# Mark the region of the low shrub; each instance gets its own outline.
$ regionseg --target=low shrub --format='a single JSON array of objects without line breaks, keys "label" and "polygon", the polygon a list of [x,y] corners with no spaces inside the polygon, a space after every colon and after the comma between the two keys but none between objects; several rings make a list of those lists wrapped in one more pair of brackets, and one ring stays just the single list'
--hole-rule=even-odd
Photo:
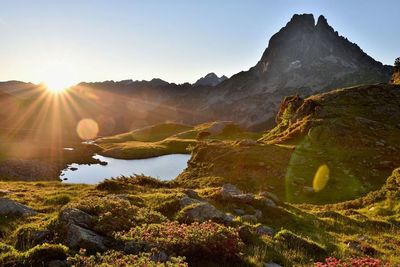
[{"label": "low shrub", "polygon": [[185,256],[189,262],[194,262],[210,258],[217,261],[238,260],[238,255],[243,245],[236,230],[211,222],[187,224],[180,224],[177,222],[165,222],[167,223],[144,225],[133,228],[128,232],[120,235],[119,238],[128,241],[146,242],[151,246],[170,254]]},{"label": "low shrub", "polygon": [[0,253],[0,266],[6,267],[25,266],[48,266],[48,262],[55,260],[64,260],[67,258],[68,248],[62,245],[58,244],[51,244],[45,243],[34,247],[26,252],[19,252],[15,250],[11,250],[5,253]]},{"label": "low shrub", "polygon": [[47,198],[44,202],[45,205],[63,205],[68,204],[71,200],[71,199],[70,195],[66,194],[57,194],[57,195]]},{"label": "low shrub", "polygon": [[104,191],[119,191],[129,189],[135,186],[141,186],[153,188],[170,188],[172,184],[168,182],[162,181],[155,178],[143,175],[136,175],[128,177],[122,176],[117,178],[107,179],[97,185],[96,189]]},{"label": "low shrub", "polygon": [[114,232],[122,231],[126,231],[135,226],[150,223],[159,223],[167,220],[166,218],[158,212],[148,208],[132,205],[129,201],[116,196],[108,196],[103,198],[95,197],[88,199],[84,199],[80,202],[74,204],[73,206],[89,214],[96,216],[96,220],[94,230],[95,230],[106,235],[110,235]]},{"label": "low shrub", "polygon": [[144,253],[137,255],[127,255],[120,252],[114,251],[108,251],[103,254],[98,253],[95,255],[88,256],[83,252],[77,254],[73,257],[69,257],[67,261],[70,265],[78,267],[89,267],[108,266],[123,267],[127,266],[134,267],[170,267],[175,266],[184,267],[188,266],[183,257],[171,257],[165,262],[157,262],[152,260],[150,253]]},{"label": "low shrub", "polygon": [[386,263],[378,259],[370,258],[369,257],[365,258],[361,258],[342,260],[330,257],[325,259],[324,262],[319,262],[315,263],[315,267],[386,267],[390,266],[389,263]]}]

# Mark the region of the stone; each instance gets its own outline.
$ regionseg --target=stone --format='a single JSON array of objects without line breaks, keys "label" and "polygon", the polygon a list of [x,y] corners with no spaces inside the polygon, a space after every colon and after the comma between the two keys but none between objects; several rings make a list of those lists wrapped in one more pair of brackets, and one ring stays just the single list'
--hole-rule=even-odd
[{"label": "stone", "polygon": [[160,252],[153,253],[151,256],[151,260],[155,262],[164,262],[168,261],[168,256],[164,251],[160,251]]},{"label": "stone", "polygon": [[180,203],[179,201],[181,208],[194,204],[202,203],[200,202],[202,201],[195,199],[191,198],[187,196],[184,196],[181,200],[180,198]]},{"label": "stone", "polygon": [[66,261],[58,260],[53,260],[49,262],[47,266],[50,267],[65,267],[69,266],[67,262]]},{"label": "stone", "polygon": [[245,213],[245,211],[241,209],[234,209],[234,212],[238,215],[244,215]]},{"label": "stone", "polygon": [[273,208],[277,207],[276,203],[272,200],[268,198],[264,197],[260,198],[258,200],[263,206],[268,207],[273,207]]},{"label": "stone", "polygon": [[104,243],[105,240],[103,236],[101,236],[94,232],[90,230],[86,229],[74,224],[69,224],[67,227],[67,231],[66,240],[67,244],[70,248],[78,250],[78,249],[82,248],[86,249],[89,253],[93,253],[99,251],[106,251],[107,249]]},{"label": "stone", "polygon": [[267,226],[263,225],[260,225],[255,228],[255,233],[260,236],[262,236],[267,235],[272,237],[273,235],[274,237],[275,231],[273,229]]},{"label": "stone", "polygon": [[94,217],[78,209],[74,208],[66,208],[60,212],[59,219],[63,222],[67,224],[71,223],[85,228],[90,228],[93,223],[94,219]]},{"label": "stone", "polygon": [[260,192],[260,196],[262,196],[272,200],[277,204],[281,203],[280,198],[279,200],[278,196],[273,193],[266,191],[261,193]]},{"label": "stone", "polygon": [[252,234],[249,226],[245,225],[243,225],[238,228],[238,233],[239,237],[243,240],[244,243],[252,243]]},{"label": "stone", "polygon": [[30,208],[24,205],[12,200],[5,198],[0,198],[0,215],[7,216],[7,215],[16,216],[30,216],[35,215],[38,213],[37,212]]},{"label": "stone", "polygon": [[252,202],[254,199],[254,195],[249,193],[244,193],[235,186],[231,184],[224,184],[221,189],[220,194],[220,195],[223,200],[230,201],[234,201],[247,204]]},{"label": "stone", "polygon": [[202,202],[196,204],[192,206],[187,207],[186,209],[182,210],[182,219],[185,221],[190,221],[188,222],[196,221],[203,222],[208,220],[221,221],[229,220],[224,213],[215,208],[214,206],[206,202]]},{"label": "stone", "polygon": [[196,199],[200,198],[198,194],[195,190],[191,189],[185,189],[184,188],[183,193],[185,193],[188,197]]},{"label": "stone", "polygon": [[221,189],[220,194],[222,199],[226,199],[228,200],[234,196],[235,195],[243,194],[242,193],[242,191],[240,190],[235,186],[231,184],[224,184]]},{"label": "stone", "polygon": [[263,215],[262,211],[257,209],[256,211],[255,209],[255,214],[253,215],[255,215],[257,219],[261,219]]}]

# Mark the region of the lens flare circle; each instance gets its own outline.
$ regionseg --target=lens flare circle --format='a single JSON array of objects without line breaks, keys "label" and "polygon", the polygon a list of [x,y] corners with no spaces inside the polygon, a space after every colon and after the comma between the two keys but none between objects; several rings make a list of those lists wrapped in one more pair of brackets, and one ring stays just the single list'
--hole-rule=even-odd
[{"label": "lens flare circle", "polygon": [[99,127],[96,121],[92,119],[88,118],[86,118],[81,120],[80,120],[77,125],[76,131],[79,137],[83,140],[91,140],[97,137],[99,131]]},{"label": "lens flare circle", "polygon": [[330,177],[329,175],[330,171],[328,166],[326,164],[322,164],[318,169],[314,177],[313,182],[313,188],[315,192],[318,192],[324,189],[326,186],[328,182]]}]

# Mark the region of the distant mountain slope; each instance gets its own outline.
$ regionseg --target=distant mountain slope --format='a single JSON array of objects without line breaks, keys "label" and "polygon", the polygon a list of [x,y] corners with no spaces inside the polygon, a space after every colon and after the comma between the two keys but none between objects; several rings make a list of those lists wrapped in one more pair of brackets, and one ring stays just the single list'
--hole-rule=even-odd
[{"label": "distant mountain slope", "polygon": [[210,73],[205,76],[197,80],[193,85],[196,86],[215,86],[228,79],[225,75],[219,77],[214,73]]}]

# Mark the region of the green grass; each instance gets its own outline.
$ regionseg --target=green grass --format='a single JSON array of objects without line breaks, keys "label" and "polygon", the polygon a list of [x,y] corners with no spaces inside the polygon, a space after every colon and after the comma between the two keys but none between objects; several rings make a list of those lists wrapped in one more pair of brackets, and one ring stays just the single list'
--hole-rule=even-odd
[{"label": "green grass", "polygon": [[[225,213],[235,214],[235,209],[242,209],[247,214],[252,214],[257,208],[263,213],[257,222],[275,230],[277,234],[273,237],[256,235],[252,233],[240,255],[240,261],[231,265],[242,266],[260,266],[264,262],[272,261],[287,266],[309,266],[312,261],[321,259],[327,256],[333,256],[338,258],[365,257],[362,251],[348,246],[348,242],[359,243],[361,248],[369,248],[365,251],[377,251],[373,257],[388,261],[394,266],[400,264],[400,256],[394,252],[400,250],[400,216],[400,194],[398,190],[400,183],[400,168],[387,181],[384,187],[356,200],[327,205],[300,205],[287,203],[276,208],[262,206],[256,201],[246,204],[238,202],[226,202],[216,197],[220,188],[204,186],[196,190],[200,198],[204,199]],[[64,239],[51,238],[37,243],[32,237],[34,232],[43,230],[58,231],[57,217],[60,210],[59,196],[69,195],[70,200],[67,206],[79,208],[95,216],[95,230],[112,238],[116,232],[147,223],[158,224],[165,220],[176,221],[181,211],[179,200],[183,195],[185,188],[178,182],[167,184],[143,177],[116,179],[119,186],[111,186],[106,182],[98,186],[84,185],[71,185],[49,182],[34,183],[8,182],[0,182],[0,188],[11,191],[7,197],[36,209],[41,213],[33,217],[0,219],[0,226],[2,230],[0,237],[0,262],[30,262],[39,257],[46,259],[41,253],[48,250],[54,251],[45,254],[51,258],[64,257],[63,251],[70,257],[75,255],[73,251],[68,251],[58,245]],[[235,228],[249,224],[240,220],[235,220],[227,226]],[[205,264],[217,265],[211,258]],[[252,224],[250,229],[255,229],[258,224]],[[26,252],[15,250],[21,247]],[[175,242],[171,239],[162,242]],[[115,197],[122,194],[124,198]],[[50,243],[52,247],[41,242]],[[131,218],[128,224],[127,217]]]},{"label": "green grass", "polygon": [[250,139],[257,140],[262,134],[244,131],[234,124],[222,122],[211,122],[194,126],[190,126],[173,123],[167,123],[159,124],[130,132],[114,136],[101,138],[95,142],[102,148],[101,154],[115,158],[128,159],[137,159],[146,158],[170,154],[189,154],[191,147],[195,146],[198,142],[200,133],[209,133],[203,140],[231,140]]}]

